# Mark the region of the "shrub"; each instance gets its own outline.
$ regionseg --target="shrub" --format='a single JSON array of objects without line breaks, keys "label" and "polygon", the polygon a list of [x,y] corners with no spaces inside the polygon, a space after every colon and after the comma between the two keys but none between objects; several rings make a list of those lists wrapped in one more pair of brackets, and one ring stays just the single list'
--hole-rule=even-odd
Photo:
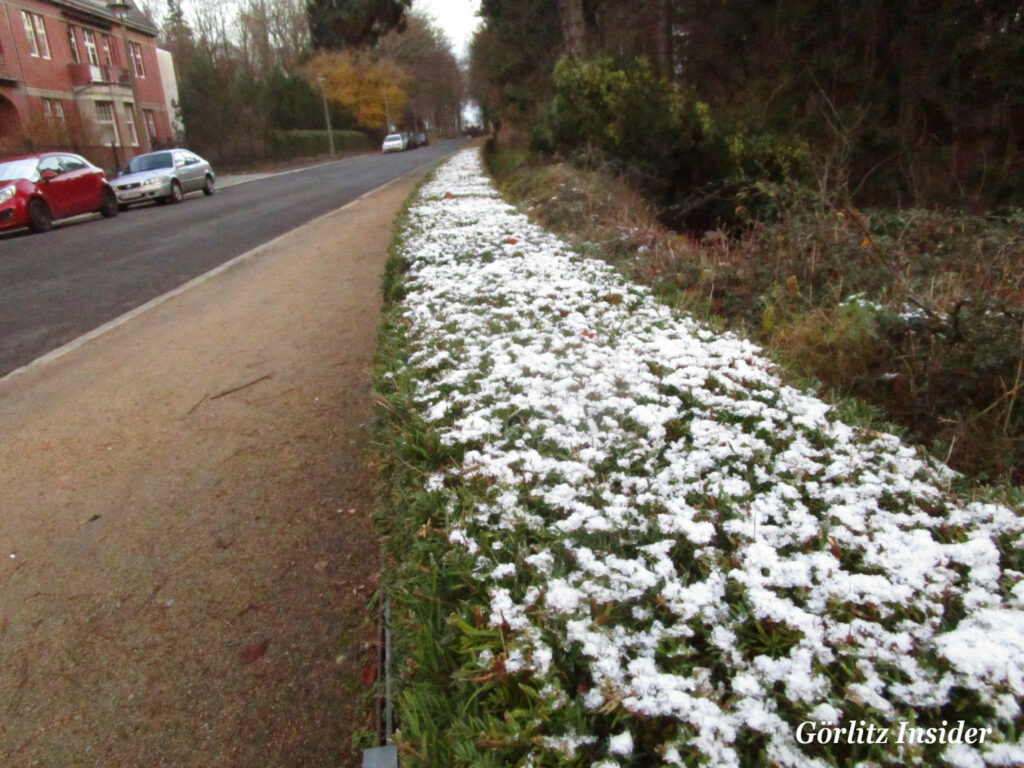
[{"label": "shrub", "polygon": [[622,65],[605,56],[590,60],[565,58],[557,64],[554,75],[555,97],[534,132],[534,146],[542,151],[557,152],[575,159],[590,162],[605,160],[628,174],[656,196],[669,199],[674,190],[685,186],[690,188],[727,171],[727,149],[714,133],[705,108],[671,84],[655,76],[646,60],[637,59]]},{"label": "shrub", "polygon": [[657,78],[644,58],[621,64],[606,55],[590,60],[566,58],[557,64],[554,75],[555,96],[534,130],[533,148],[545,153],[557,153],[590,167],[608,163],[615,172],[624,173],[661,207],[664,218],[672,224],[699,231],[722,226],[737,228],[753,221],[775,218],[798,198],[808,197],[806,149],[800,144],[767,134],[752,134],[740,128],[727,132],[717,125],[706,105],[666,80]]}]

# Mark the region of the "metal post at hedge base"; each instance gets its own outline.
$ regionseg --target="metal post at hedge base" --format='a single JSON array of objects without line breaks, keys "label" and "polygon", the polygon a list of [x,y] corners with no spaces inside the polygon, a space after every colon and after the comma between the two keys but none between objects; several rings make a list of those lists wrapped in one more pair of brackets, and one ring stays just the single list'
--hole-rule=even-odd
[{"label": "metal post at hedge base", "polygon": [[393,745],[364,750],[362,761],[362,768],[397,768],[398,763],[397,756],[397,748]]},{"label": "metal post at hedge base", "polygon": [[385,684],[385,719],[383,739],[386,745],[364,750],[362,760],[362,768],[398,768],[398,758],[397,747],[392,742],[394,727],[391,674],[390,600],[385,592],[383,603],[383,665]]}]

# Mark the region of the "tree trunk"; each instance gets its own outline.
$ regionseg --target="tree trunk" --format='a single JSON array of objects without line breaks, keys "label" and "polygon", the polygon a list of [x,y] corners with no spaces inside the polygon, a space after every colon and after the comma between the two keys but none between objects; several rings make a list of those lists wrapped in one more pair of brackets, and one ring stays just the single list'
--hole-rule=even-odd
[{"label": "tree trunk", "polygon": [[659,28],[656,31],[659,46],[658,57],[658,65],[661,76],[670,81],[675,79],[674,32],[674,17],[672,0],[663,0],[660,4],[657,24]]},{"label": "tree trunk", "polygon": [[582,0],[558,0],[559,13],[562,27],[565,51],[570,55],[581,56],[585,51],[585,29]]}]

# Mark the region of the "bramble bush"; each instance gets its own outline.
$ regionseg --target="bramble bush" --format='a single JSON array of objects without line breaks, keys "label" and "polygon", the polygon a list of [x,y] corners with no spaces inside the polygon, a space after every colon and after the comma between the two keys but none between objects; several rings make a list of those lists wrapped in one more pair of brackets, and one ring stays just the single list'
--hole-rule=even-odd
[{"label": "bramble bush", "polygon": [[605,166],[625,175],[658,205],[666,222],[689,229],[740,225],[748,221],[774,216],[791,198],[805,196],[806,152],[800,145],[769,135],[752,135],[739,128],[727,131],[715,123],[706,104],[699,101],[695,94],[657,77],[644,58],[621,63],[605,55],[589,60],[566,57],[557,64],[553,77],[555,96],[535,128],[532,147],[540,153],[561,155],[587,167]]}]

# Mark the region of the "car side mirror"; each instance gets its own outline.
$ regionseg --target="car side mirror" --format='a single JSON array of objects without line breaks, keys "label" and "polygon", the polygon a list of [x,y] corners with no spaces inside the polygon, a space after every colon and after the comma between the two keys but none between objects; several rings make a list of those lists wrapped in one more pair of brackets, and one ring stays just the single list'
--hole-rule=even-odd
[{"label": "car side mirror", "polygon": [[41,172],[41,177],[43,181],[48,182],[58,177],[58,173],[52,170],[45,170]]}]

